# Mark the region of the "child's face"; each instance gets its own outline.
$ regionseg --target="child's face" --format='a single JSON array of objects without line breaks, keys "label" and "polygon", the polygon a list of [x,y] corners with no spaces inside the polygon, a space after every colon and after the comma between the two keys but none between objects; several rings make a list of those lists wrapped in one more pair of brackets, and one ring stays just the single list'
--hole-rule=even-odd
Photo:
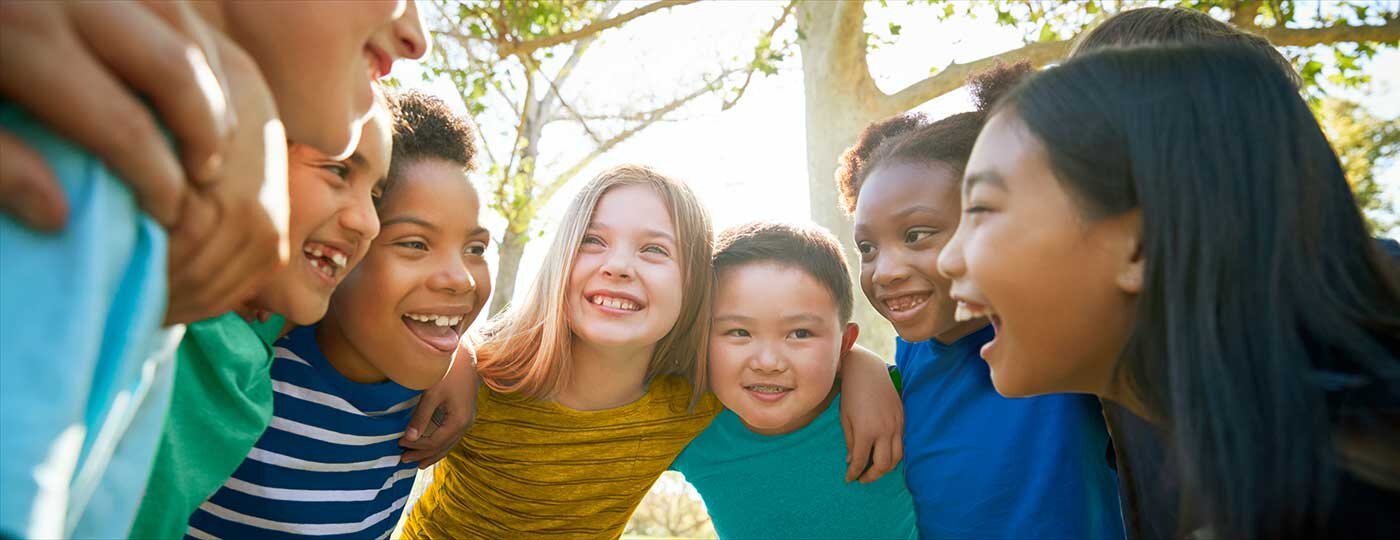
[{"label": "child's face", "polygon": [[396,58],[420,58],[427,51],[427,41],[415,4],[402,0],[359,0],[352,2],[228,2],[223,10],[231,35],[258,64],[273,93],[290,141],[307,145],[333,157],[343,156],[356,146],[354,140],[373,103],[372,81],[388,74]]},{"label": "child's face", "polygon": [[574,261],[568,287],[567,314],[570,328],[576,337],[588,345],[613,349],[649,350],[674,327],[680,314],[683,284],[680,252],[670,214],[661,197],[649,186],[625,185],[608,190],[599,199]]},{"label": "child's face", "polygon": [[711,387],[723,404],[738,415],[749,429],[757,433],[772,435],[792,432],[808,424],[824,410],[831,395],[841,356],[854,344],[857,332],[855,325],[841,323],[837,304],[831,293],[807,272],[790,266],[771,263],[753,263],[727,269],[718,276],[709,353]]},{"label": "child's face", "polygon": [[940,269],[951,277],[960,312],[990,317],[997,336],[980,351],[990,367],[993,384],[1005,396],[1025,396],[1056,392],[1104,393],[1116,358],[1127,338],[1135,298],[1122,287],[1123,267],[1136,242],[1136,231],[1113,218],[1092,221],[1084,216],[1071,195],[1053,173],[1044,148],[1016,117],[1001,113],[991,118],[978,139],[967,168],[962,196],[967,215],[940,259]]},{"label": "child's face", "polygon": [[956,304],[949,296],[950,281],[938,273],[937,262],[940,253],[958,225],[961,209],[958,192],[958,179],[951,168],[942,164],[911,164],[897,163],[877,168],[867,177],[859,192],[854,217],[854,238],[861,257],[860,283],[865,296],[882,316],[891,322],[898,334],[907,341],[937,340],[949,344],[986,323],[977,321],[959,323],[954,317]]},{"label": "child's face", "polygon": [[324,316],[332,292],[349,271],[364,255],[379,230],[379,222],[374,209],[373,198],[387,173],[391,149],[391,140],[386,115],[381,113],[365,124],[358,149],[345,161],[337,161],[306,145],[293,144],[288,151],[288,181],[290,210],[289,237],[292,254],[289,264],[275,275],[258,293],[254,303],[259,307],[283,315],[292,323],[302,325],[314,323]]},{"label": "child's face", "polygon": [[443,379],[462,334],[479,313],[491,291],[490,275],[484,254],[491,235],[478,223],[480,200],[459,165],[430,157],[413,163],[404,168],[394,188],[381,203],[382,229],[362,264],[352,272],[333,297],[324,328],[333,328],[360,359],[384,376],[408,388],[425,389]]}]

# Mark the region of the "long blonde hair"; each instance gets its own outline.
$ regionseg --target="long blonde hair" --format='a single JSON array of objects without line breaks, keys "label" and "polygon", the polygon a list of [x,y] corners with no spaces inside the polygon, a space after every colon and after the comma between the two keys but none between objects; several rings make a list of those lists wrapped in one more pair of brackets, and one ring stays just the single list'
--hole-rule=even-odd
[{"label": "long blonde hair", "polygon": [[646,383],[659,375],[679,375],[693,384],[692,406],[706,389],[706,356],[713,288],[712,254],[714,233],[707,213],[688,185],[641,165],[623,165],[604,171],[590,181],[573,200],[553,240],[525,301],[511,306],[488,325],[478,350],[477,370],[487,386],[496,391],[517,393],[544,400],[560,393],[570,377],[572,366],[571,342],[572,336],[567,319],[568,285],[574,260],[599,199],[608,191],[619,186],[641,185],[651,187],[668,207],[677,238],[683,281],[681,312],[674,327],[656,344],[647,370]]}]

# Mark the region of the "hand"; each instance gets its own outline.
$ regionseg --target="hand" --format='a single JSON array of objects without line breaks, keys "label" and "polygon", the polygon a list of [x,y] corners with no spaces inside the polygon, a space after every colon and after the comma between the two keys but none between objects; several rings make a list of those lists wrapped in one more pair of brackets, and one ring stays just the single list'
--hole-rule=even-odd
[{"label": "hand", "polygon": [[418,469],[425,469],[443,458],[462,437],[466,432],[474,418],[476,401],[480,383],[475,370],[475,352],[468,339],[463,340],[457,351],[453,364],[442,381],[425,391],[413,413],[410,423],[399,443],[408,450],[401,457],[402,462],[418,462]]},{"label": "hand", "polygon": [[166,324],[185,323],[211,317],[243,305],[270,276],[287,264],[289,258],[288,229],[289,218],[287,144],[284,130],[277,116],[274,100],[252,59],[222,36],[214,44],[221,56],[231,97],[230,104],[242,119],[228,149],[229,160],[219,171],[213,183],[190,190],[179,220],[171,229],[168,269],[170,298],[166,315]]},{"label": "hand", "polygon": [[847,457],[848,467],[845,480],[849,482],[858,478],[863,483],[873,482],[894,468],[903,459],[902,436],[904,412],[900,398],[892,383],[887,366],[876,354],[857,345],[842,359],[841,376],[842,391],[841,417],[848,453]]},{"label": "hand", "polygon": [[[127,0],[102,2],[0,2],[0,53],[6,60],[6,71],[0,79],[0,96],[10,100],[61,135],[94,153],[128,183],[144,210],[166,227],[176,223],[191,180],[197,185],[214,179],[236,121],[221,81],[219,60],[206,53],[213,34],[184,2],[151,2],[145,5]],[[40,229],[57,230],[66,222],[66,200],[52,171],[30,148],[6,132],[0,131],[0,148],[8,159],[0,172],[0,210]],[[158,125],[168,129],[178,143],[182,159],[178,159]],[[159,113],[161,122],[157,122],[143,100]]]}]

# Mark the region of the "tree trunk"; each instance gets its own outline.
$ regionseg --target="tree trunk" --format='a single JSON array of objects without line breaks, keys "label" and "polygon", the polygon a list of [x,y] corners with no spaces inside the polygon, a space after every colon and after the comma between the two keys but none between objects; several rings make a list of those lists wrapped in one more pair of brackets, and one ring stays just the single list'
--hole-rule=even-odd
[{"label": "tree trunk", "polygon": [[511,303],[516,283],[516,279],[528,234],[516,234],[508,229],[505,233],[498,248],[498,263],[491,303],[488,316],[494,316],[501,312]]},{"label": "tree trunk", "polygon": [[[810,214],[813,220],[832,231],[841,241],[856,281],[859,276],[859,258],[854,246],[850,220],[840,207],[834,174],[841,153],[854,142],[865,125],[879,118],[881,94],[871,78],[866,60],[866,42],[863,31],[864,7],[860,2],[800,2],[797,9],[805,93],[805,111]],[[877,313],[861,293],[856,295],[854,315],[861,328],[859,343],[889,361],[893,360],[895,334],[890,324]]]}]

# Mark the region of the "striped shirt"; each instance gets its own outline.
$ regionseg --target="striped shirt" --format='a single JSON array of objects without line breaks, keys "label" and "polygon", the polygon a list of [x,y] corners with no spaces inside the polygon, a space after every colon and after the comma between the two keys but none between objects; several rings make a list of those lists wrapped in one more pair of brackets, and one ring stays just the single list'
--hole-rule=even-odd
[{"label": "striped shirt", "polygon": [[614,538],[620,536],[631,514],[651,486],[687,444],[710,423],[721,407],[713,395],[706,395],[692,412],[688,408],[692,385],[679,377],[663,376],[653,380],[645,395],[634,403],[600,411],[576,411],[552,402],[483,390],[478,394],[476,420],[466,435],[436,467],[433,482],[413,508],[405,525],[403,538],[463,539],[468,538]]},{"label": "striped shirt", "polygon": [[297,328],[276,343],[271,374],[274,392],[273,417],[269,426],[231,478],[192,515],[186,538],[275,538],[296,537],[385,539],[391,534],[413,485],[416,469],[414,463],[400,463],[401,448],[396,441],[402,436],[420,393],[390,381],[369,385],[346,380],[325,358],[315,340],[315,326]]}]

